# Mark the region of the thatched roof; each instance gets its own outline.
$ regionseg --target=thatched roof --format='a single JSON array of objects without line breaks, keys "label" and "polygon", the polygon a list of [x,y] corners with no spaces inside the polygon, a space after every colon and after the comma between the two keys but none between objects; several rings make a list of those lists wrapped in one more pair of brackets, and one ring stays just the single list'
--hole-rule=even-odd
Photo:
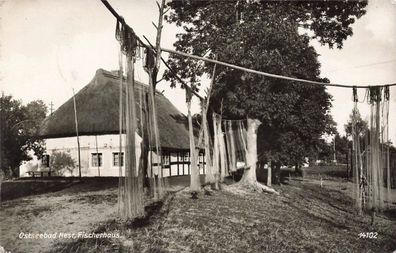
[{"label": "thatched roof", "polygon": [[[92,81],[82,89],[75,95],[77,111],[79,132],[80,135],[88,135],[119,134],[119,79],[118,75],[100,68],[96,73]],[[186,117],[180,112],[175,107],[167,98],[157,91],[155,97],[157,108],[158,123],[160,134],[160,140],[162,148],[171,149],[189,149],[188,125]],[[71,98],[53,113],[53,114],[46,118],[41,127],[40,134],[41,138],[52,138],[76,136],[73,99]],[[137,82],[135,82],[137,95],[140,88],[147,92],[147,85]]]}]

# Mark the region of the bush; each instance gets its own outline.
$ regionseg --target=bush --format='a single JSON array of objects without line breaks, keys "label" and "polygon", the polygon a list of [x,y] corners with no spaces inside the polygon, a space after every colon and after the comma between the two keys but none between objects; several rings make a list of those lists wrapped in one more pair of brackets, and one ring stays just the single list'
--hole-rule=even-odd
[{"label": "bush", "polygon": [[51,156],[50,159],[50,165],[51,169],[55,174],[56,175],[64,175],[66,171],[73,175],[73,172],[76,167],[76,163],[69,153],[54,151]]}]

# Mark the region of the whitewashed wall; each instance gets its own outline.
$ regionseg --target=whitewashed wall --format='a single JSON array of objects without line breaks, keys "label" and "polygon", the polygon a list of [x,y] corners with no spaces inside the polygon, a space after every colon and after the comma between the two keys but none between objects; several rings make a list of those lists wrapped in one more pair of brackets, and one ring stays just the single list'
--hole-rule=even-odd
[{"label": "whitewashed wall", "polygon": [[[119,135],[100,135],[96,136],[80,136],[80,146],[81,172],[82,176],[119,176],[119,167],[113,165],[113,153],[118,153],[120,149],[119,146]],[[78,158],[77,137],[65,137],[63,138],[53,138],[45,140],[47,154],[50,155],[55,151],[68,153],[73,159],[75,161],[76,167],[72,173],[65,173],[64,176],[78,176]],[[32,161],[22,164],[20,168],[20,176],[23,177],[29,176],[26,172],[35,166],[40,170],[45,170],[41,163],[42,162],[35,157]],[[92,153],[102,153],[102,166],[98,167],[92,165]],[[140,147],[141,137],[136,133],[136,149],[137,163],[140,155]],[[124,143],[125,145],[125,134],[122,139],[123,147],[121,152],[125,152]],[[124,175],[124,165],[122,168],[122,172]]]},{"label": "whitewashed wall", "polygon": [[[100,135],[96,136],[92,136],[80,136],[81,175],[85,177],[104,176],[119,176],[119,166],[113,166],[113,153],[119,153],[119,135]],[[65,137],[63,138],[53,138],[45,140],[47,154],[51,156],[53,152],[64,152],[70,154],[74,161],[76,166],[73,172],[74,173],[64,172],[64,176],[78,176],[78,158],[77,137]],[[169,165],[170,169],[163,167],[162,176],[166,177],[170,176],[185,175],[189,175],[189,164],[179,164],[179,166],[171,163],[177,163],[177,153],[170,153]],[[40,161],[35,156],[32,161],[25,163],[20,166],[20,177],[25,177],[29,176],[26,172],[31,170],[35,167],[38,171],[43,170],[48,171],[48,168],[45,168]],[[138,165],[141,151],[140,145],[142,138],[137,134],[135,135],[136,155],[136,161]],[[102,153],[102,166],[98,167],[92,164],[92,153]],[[156,163],[159,157],[154,153],[150,151],[149,162]],[[152,170],[149,169],[149,174],[151,177],[151,172],[157,176],[160,172],[158,166],[153,166]],[[202,157],[200,157],[200,174],[204,173],[202,162]],[[123,135],[122,142],[123,147],[122,151],[125,155],[125,150],[124,146],[125,142],[125,135]],[[122,175],[125,175],[125,167],[122,165]],[[179,162],[183,161],[183,157],[179,157]],[[189,161],[189,157],[185,157],[185,162]]]}]

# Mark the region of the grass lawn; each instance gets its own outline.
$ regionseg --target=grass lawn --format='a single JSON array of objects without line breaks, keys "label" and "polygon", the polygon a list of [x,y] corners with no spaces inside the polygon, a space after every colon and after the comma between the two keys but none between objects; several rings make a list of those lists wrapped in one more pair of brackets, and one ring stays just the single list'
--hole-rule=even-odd
[{"label": "grass lawn", "polygon": [[[148,215],[146,219],[126,222],[116,219],[116,188],[98,189],[92,186],[90,191],[81,184],[58,192],[9,201],[2,203],[1,226],[1,244],[13,252],[36,252],[36,248],[44,252],[391,252],[396,249],[396,222],[395,211],[377,215],[372,226],[370,214],[356,215],[350,196],[350,183],[339,178],[327,178],[321,187],[318,179],[308,177],[303,178],[294,178],[284,185],[275,187],[281,194],[251,193],[243,195],[234,193],[233,186],[224,186],[222,191],[215,191],[208,195],[201,193],[198,200],[191,199],[191,195],[185,190],[174,191],[167,196],[163,202],[153,203],[146,208]],[[119,233],[120,238],[104,239],[30,240],[18,239],[17,234],[22,229],[32,232],[58,231],[69,232],[83,231],[101,233]],[[374,239],[359,238],[360,232],[378,232],[378,237]],[[3,233],[12,234],[4,238]],[[3,225],[8,226],[5,230]]]}]

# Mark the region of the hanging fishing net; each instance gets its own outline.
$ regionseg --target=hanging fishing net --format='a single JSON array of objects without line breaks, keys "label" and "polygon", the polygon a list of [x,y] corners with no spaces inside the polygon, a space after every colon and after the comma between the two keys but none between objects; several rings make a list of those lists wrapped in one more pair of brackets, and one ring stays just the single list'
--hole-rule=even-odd
[{"label": "hanging fishing net", "polygon": [[214,113],[213,116],[214,142],[213,140],[213,167],[216,168],[214,174],[219,178],[220,182],[224,181],[224,178],[234,173],[240,169],[245,169],[247,165],[247,161],[246,156],[247,156],[246,125],[246,120],[230,120],[222,119],[220,115]]},{"label": "hanging fishing net", "polygon": [[390,149],[388,118],[389,120],[389,87],[374,87],[369,87],[366,93],[369,106],[369,112],[368,129],[365,131],[359,128],[357,120],[358,116],[358,101],[356,89],[353,90],[354,104],[352,123],[352,142],[354,178],[354,190],[355,204],[359,211],[365,210],[380,211],[389,207],[391,203],[391,171],[389,147]]},{"label": "hanging fishing net", "polygon": [[[118,155],[119,161],[119,174],[118,207],[120,216],[127,219],[139,217],[144,215],[144,203],[146,199],[157,199],[162,198],[165,192],[165,182],[162,172],[162,158],[161,154],[159,133],[156,112],[155,91],[151,77],[149,86],[135,84],[134,71],[136,60],[140,58],[143,60],[146,71],[150,74],[152,73],[152,50],[145,48],[138,41],[136,36],[131,28],[117,21],[116,30],[116,38],[120,42],[119,65],[119,80],[120,84],[119,101],[119,133],[120,137],[119,142],[120,149],[119,154],[123,154],[123,147],[125,147],[125,169],[123,169],[122,162],[122,155]],[[127,73],[125,78],[123,73]]]}]

